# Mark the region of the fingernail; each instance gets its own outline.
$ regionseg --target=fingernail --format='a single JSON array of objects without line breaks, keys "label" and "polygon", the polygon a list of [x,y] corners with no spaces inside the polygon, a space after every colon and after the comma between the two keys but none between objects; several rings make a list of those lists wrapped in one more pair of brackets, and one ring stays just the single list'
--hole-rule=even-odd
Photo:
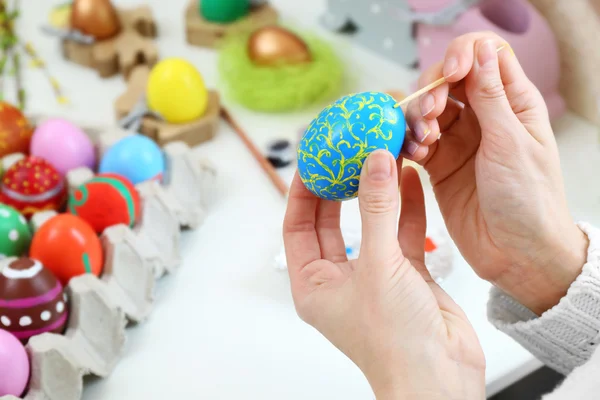
[{"label": "fingernail", "polygon": [[443,69],[443,77],[448,78],[455,74],[458,70],[458,61],[456,57],[452,57],[448,59],[445,62]]},{"label": "fingernail", "polygon": [[418,140],[422,143],[423,143],[431,131],[428,124],[424,120],[420,120],[416,123],[415,127],[415,131],[414,134],[417,140]]},{"label": "fingernail", "polygon": [[[512,56],[515,57],[515,54],[513,49],[510,45],[509,43],[504,43],[501,47],[500,49],[503,50],[505,49],[509,51]],[[500,52],[499,50],[498,53]]]},{"label": "fingernail", "polygon": [[413,141],[410,141],[405,145],[405,149],[410,155],[414,155],[419,148],[419,144]]},{"label": "fingernail", "polygon": [[376,181],[384,181],[388,180],[391,176],[392,170],[392,164],[389,155],[387,151],[376,151],[369,156],[367,163],[367,168],[368,176],[371,180]]},{"label": "fingernail", "polygon": [[420,109],[423,117],[429,114],[435,107],[435,100],[434,96],[430,93],[426,93],[428,94],[423,95],[420,100]]},{"label": "fingernail", "polygon": [[487,40],[479,46],[478,55],[478,63],[480,66],[484,66],[488,63],[497,59],[497,53],[492,40]]}]

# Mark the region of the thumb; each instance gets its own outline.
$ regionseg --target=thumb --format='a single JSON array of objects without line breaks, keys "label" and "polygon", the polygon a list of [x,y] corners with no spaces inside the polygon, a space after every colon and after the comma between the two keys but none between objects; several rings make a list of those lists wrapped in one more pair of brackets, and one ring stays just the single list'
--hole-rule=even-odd
[{"label": "thumb", "polygon": [[475,42],[475,53],[473,69],[472,73],[468,75],[466,83],[466,90],[470,105],[476,115],[482,130],[483,140],[488,135],[510,135],[515,131],[511,129],[503,129],[503,127],[521,125],[511,106],[505,91],[500,69],[498,53],[493,40],[488,39]]},{"label": "thumb", "polygon": [[379,150],[372,153],[367,159],[361,175],[358,194],[362,224],[362,240],[360,254],[375,264],[385,263],[401,254],[397,236],[397,227],[399,203],[398,176],[396,161],[390,152],[383,150]]}]

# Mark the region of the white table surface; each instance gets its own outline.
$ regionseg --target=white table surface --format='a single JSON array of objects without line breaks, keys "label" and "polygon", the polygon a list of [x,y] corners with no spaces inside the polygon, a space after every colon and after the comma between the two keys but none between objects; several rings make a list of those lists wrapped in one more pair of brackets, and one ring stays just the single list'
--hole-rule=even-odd
[{"label": "white table surface", "polygon": [[[198,154],[210,158],[217,166],[219,173],[217,200],[203,226],[182,236],[183,263],[177,273],[159,282],[155,310],[147,322],[129,329],[127,345],[122,360],[108,379],[87,381],[84,399],[211,399],[362,400],[374,398],[370,388],[359,370],[316,331],[299,320],[294,311],[287,275],[273,268],[272,263],[281,245],[280,232],[285,203],[231,130],[223,124],[216,139],[196,149]],[[67,107],[57,105],[40,70],[27,69],[24,73],[29,99],[29,112],[68,117],[91,123],[106,124],[114,121],[112,103],[126,88],[121,77],[101,80],[94,72],[63,61],[57,41],[42,34],[38,28],[46,21],[50,8],[61,1],[22,0],[23,12],[19,27],[22,37],[32,42],[62,85],[73,104]],[[486,356],[488,392],[493,394],[542,365],[511,339],[494,329],[486,320],[486,301],[489,285],[479,280],[456,252],[455,271],[442,285],[465,310],[478,334]],[[556,123],[570,205],[576,217],[600,224],[600,187],[597,183],[597,172],[600,168],[600,152],[597,133],[592,125],[570,115]],[[399,89],[407,90],[417,73],[405,70],[318,28],[316,24],[325,7],[325,0],[273,0],[286,21],[318,31],[339,45],[340,51],[352,67],[353,83],[347,91]],[[157,41],[161,56],[185,57],[199,67],[210,87],[217,86],[216,55],[213,51],[188,46],[184,39],[183,12],[186,0],[148,0],[158,18],[160,37]],[[285,137],[293,140],[318,109],[287,115],[258,115],[230,104],[232,111],[258,144],[263,146],[271,139]],[[430,226],[441,226],[441,218],[431,192],[427,190]],[[345,204],[344,221],[356,220],[356,204]],[[115,0],[116,4],[124,6],[142,4],[134,0]]]}]

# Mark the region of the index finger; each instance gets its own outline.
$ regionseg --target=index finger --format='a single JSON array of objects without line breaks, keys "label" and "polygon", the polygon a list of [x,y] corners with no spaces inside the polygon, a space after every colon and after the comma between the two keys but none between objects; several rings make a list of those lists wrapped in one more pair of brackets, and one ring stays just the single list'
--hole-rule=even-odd
[{"label": "index finger", "polygon": [[475,55],[475,45],[478,40],[488,38],[494,41],[497,48],[506,45],[506,41],[496,34],[492,32],[473,32],[461,36],[453,40],[448,46],[445,55],[444,60],[431,66],[420,76],[419,83],[419,87],[422,88],[443,77],[446,82],[424,94],[416,101],[419,105],[418,109],[422,117],[426,119],[435,119],[444,111],[449,94],[451,94],[460,101],[464,103],[466,100],[461,82],[469,73],[472,68]]},{"label": "index finger", "polygon": [[318,207],[320,200],[306,189],[297,172],[296,172],[290,189],[287,208],[283,226],[283,236],[289,274],[293,287],[299,283],[300,273],[304,267],[312,262],[321,258],[321,252],[316,227],[316,216]]}]

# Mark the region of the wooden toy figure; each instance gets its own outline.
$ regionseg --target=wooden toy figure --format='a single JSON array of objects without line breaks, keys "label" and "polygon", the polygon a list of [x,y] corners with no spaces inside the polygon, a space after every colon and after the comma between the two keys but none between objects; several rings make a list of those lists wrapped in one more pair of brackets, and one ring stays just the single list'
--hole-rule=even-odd
[{"label": "wooden toy figure", "polygon": [[327,13],[321,17],[321,22],[326,28],[337,32],[350,32],[354,40],[366,47],[402,65],[409,67],[415,66],[418,60],[416,44],[413,35],[414,22],[410,19],[402,18],[398,15],[389,11],[389,7],[393,7],[401,12],[407,13],[411,10],[405,0],[387,0],[379,1],[357,0],[327,0]]},{"label": "wooden toy figure", "polygon": [[278,19],[278,14],[266,1],[238,0],[191,0],[185,12],[186,36],[189,44],[204,47],[216,47],[219,41],[227,35],[251,31],[262,27],[275,24]]},{"label": "wooden toy figure", "polygon": [[122,73],[126,78],[137,64],[153,65],[158,59],[157,48],[151,39],[156,36],[156,26],[149,6],[142,6],[129,10],[116,9],[110,0],[74,0],[71,6],[62,5],[55,12],[62,16],[51,19],[54,25],[44,29],[49,34],[58,36],[62,39],[63,52],[66,58],[74,62],[95,69],[103,78]]},{"label": "wooden toy figure", "polygon": [[151,138],[161,146],[173,141],[183,141],[192,147],[212,138],[216,132],[219,120],[220,102],[217,92],[207,90],[202,75],[190,62],[179,58],[169,58],[158,63],[151,71],[144,67],[138,67],[132,74],[127,90],[115,103],[117,118],[121,120],[120,124],[125,128],[137,131]]}]

